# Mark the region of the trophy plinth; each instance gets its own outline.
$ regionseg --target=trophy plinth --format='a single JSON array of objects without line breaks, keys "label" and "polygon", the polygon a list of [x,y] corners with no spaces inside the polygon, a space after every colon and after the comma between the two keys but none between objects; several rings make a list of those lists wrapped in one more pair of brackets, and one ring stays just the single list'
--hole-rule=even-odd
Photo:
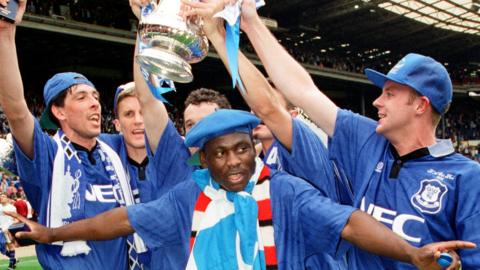
[{"label": "trophy plinth", "polygon": [[[193,77],[190,64],[200,62],[208,54],[208,40],[202,32],[201,27],[196,24],[184,21],[182,17],[178,16],[172,8],[168,11],[162,9],[161,3],[153,13],[143,18],[139,26],[139,34],[140,40],[145,48],[138,54],[136,58],[140,65],[150,73],[181,83],[187,83],[192,81]],[[170,4],[179,0],[163,0],[162,3]]]}]

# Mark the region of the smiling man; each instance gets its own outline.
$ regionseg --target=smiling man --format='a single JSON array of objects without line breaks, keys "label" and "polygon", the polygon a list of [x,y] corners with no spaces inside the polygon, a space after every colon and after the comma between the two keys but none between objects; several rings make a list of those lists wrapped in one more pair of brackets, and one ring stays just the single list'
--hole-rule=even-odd
[{"label": "smiling man", "polygon": [[27,220],[14,213],[10,214],[27,223],[31,231],[16,234],[20,238],[31,238],[41,242],[87,239],[103,240],[129,234],[135,231],[140,234],[150,248],[163,246],[170,265],[154,265],[155,269],[274,269],[304,269],[307,255],[320,250],[335,254],[342,238],[369,251],[414,264],[421,269],[437,269],[436,259],[441,251],[456,248],[471,248],[476,245],[461,241],[436,243],[420,248],[413,247],[365,213],[348,206],[339,205],[320,195],[319,191],[304,181],[285,173],[272,171],[256,156],[251,131],[261,121],[250,113],[233,110],[220,110],[207,116],[192,128],[186,138],[186,146],[199,148],[201,161],[207,169],[195,171],[192,176],[193,180],[181,183],[158,200],[149,203],[130,206],[126,208],[118,208],[93,218],[80,221],[58,228],[50,229]]},{"label": "smiling man", "polygon": [[[39,213],[39,223],[53,227],[90,217],[117,207],[134,204],[137,196],[135,182],[129,179],[135,176],[127,170],[126,148],[130,146],[130,154],[140,161],[143,154],[132,150],[145,147],[145,142],[141,143],[145,132],[149,136],[149,146],[154,154],[164,127],[158,125],[157,121],[164,106],[150,94],[137,65],[134,65],[134,72],[138,81],[138,102],[143,105],[145,131],[137,118],[134,128],[124,127],[125,134],[132,141],[127,146],[119,135],[108,136],[100,133],[101,119],[101,108],[99,100],[99,93],[93,84],[82,74],[71,72],[59,73],[53,76],[45,85],[43,94],[46,107],[43,118],[54,123],[59,128],[57,134],[52,138],[43,133],[39,123],[29,111],[25,99],[21,76],[18,65],[15,44],[16,25],[20,22],[25,9],[25,1],[20,1],[15,25],[0,20],[0,73],[10,74],[0,81],[0,103],[9,122],[15,142],[15,150],[19,172],[25,192],[34,209]],[[121,237],[107,241],[88,241],[58,242],[51,245],[36,245],[38,259],[44,269],[127,269],[130,247],[126,238]],[[160,197],[161,193],[175,184],[161,172],[152,171],[161,184],[149,190],[153,198]],[[145,247],[138,235],[133,235],[133,244],[138,252],[145,251]],[[186,179],[178,176],[187,170],[178,170],[176,180]],[[138,265],[131,264],[129,269],[138,269]],[[135,103],[137,116],[140,111]],[[162,159],[154,157],[153,162]]]}]

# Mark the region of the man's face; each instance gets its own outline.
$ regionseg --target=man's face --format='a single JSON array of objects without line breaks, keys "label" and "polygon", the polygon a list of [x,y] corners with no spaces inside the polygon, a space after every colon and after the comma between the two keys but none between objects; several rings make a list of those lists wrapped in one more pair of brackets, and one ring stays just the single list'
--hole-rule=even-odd
[{"label": "man's face", "polygon": [[202,165],[208,167],[213,178],[216,181],[226,190],[235,192],[242,191],[248,183],[255,169],[255,150],[250,135],[243,133],[233,133],[218,137],[207,142],[203,150],[200,155]]},{"label": "man's face", "polygon": [[117,106],[117,115],[118,119],[115,119],[115,127],[117,131],[122,133],[126,144],[130,147],[137,149],[145,148],[145,140],[144,135],[145,131],[143,115],[138,99],[134,96],[127,96],[120,100]]},{"label": "man's face", "polygon": [[0,198],[0,202],[1,204],[5,204],[8,203],[8,199],[6,195],[1,195]]},{"label": "man's face", "polygon": [[186,107],[184,111],[184,124],[185,134],[187,134],[192,127],[199,121],[203,119],[206,116],[216,111],[219,107],[217,104],[213,103],[207,103],[205,102],[198,105],[191,104]]},{"label": "man's face", "polygon": [[67,93],[63,107],[59,107],[53,106],[52,110],[59,121],[64,123],[61,128],[65,130],[71,130],[74,137],[78,137],[90,139],[99,135],[101,130],[101,107],[99,101],[99,94],[93,87],[82,84],[73,86],[69,92]]},{"label": "man's face", "polygon": [[411,122],[415,117],[415,110],[418,105],[417,98],[411,98],[415,96],[413,91],[410,87],[390,81],[387,81],[384,86],[382,93],[372,104],[378,109],[378,114],[379,120],[376,128],[376,132],[387,136],[393,132],[401,130],[408,127]]}]

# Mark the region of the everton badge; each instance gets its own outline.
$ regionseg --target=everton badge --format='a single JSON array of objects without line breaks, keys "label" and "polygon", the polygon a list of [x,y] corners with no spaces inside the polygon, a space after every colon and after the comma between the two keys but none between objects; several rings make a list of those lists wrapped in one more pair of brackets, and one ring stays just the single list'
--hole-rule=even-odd
[{"label": "everton badge", "polygon": [[422,213],[433,214],[438,213],[441,209],[442,204],[442,200],[444,196],[448,190],[447,186],[437,179],[426,179],[421,181],[420,185],[420,189],[411,197],[411,202],[415,208],[419,209]]}]

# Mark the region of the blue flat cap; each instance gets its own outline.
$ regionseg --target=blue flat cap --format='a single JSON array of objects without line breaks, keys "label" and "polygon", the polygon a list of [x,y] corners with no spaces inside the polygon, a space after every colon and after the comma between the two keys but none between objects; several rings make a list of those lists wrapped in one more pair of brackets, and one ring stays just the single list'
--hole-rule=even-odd
[{"label": "blue flat cap", "polygon": [[238,132],[250,134],[255,127],[261,122],[259,118],[248,112],[244,111],[228,109],[220,109],[204,118],[193,126],[186,136],[185,141],[185,145],[188,147],[197,147],[202,149],[207,142],[215,138],[225,135]]},{"label": "blue flat cap", "polygon": [[386,75],[371,69],[366,69],[365,73],[368,79],[374,83],[378,87],[383,88],[384,84],[388,80],[401,84],[406,85],[410,87],[422,95],[428,97],[434,109],[442,116],[447,111],[452,100],[453,90],[453,86],[449,75],[445,67],[440,63],[429,57],[414,53],[410,53],[400,60]]}]

